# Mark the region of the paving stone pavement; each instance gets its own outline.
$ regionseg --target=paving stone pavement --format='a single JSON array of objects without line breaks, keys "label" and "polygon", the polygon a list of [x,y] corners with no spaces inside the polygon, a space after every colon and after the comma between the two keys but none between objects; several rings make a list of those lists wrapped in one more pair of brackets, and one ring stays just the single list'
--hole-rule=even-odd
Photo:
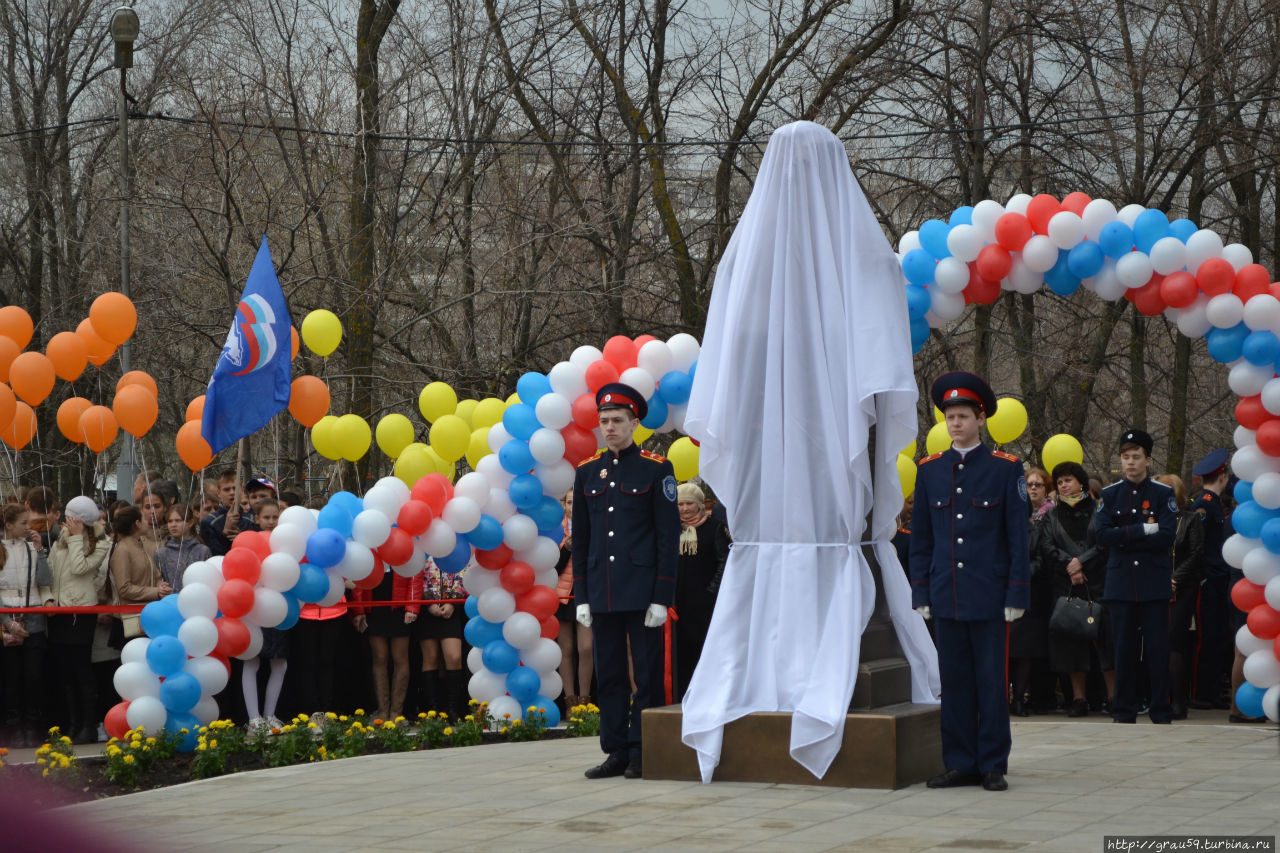
[{"label": "paving stone pavement", "polygon": [[787,785],[584,779],[581,771],[602,759],[595,739],[499,745],[358,758],[225,777],[59,809],[58,816],[132,843],[133,850],[254,853],[258,851],[533,851],[537,850],[790,851],[1102,851],[1104,835],[1280,835],[1280,744],[1275,726],[1177,725],[1083,725],[1078,722],[1015,721],[1008,792],[993,793],[973,788],[933,791],[920,784],[896,792]]}]

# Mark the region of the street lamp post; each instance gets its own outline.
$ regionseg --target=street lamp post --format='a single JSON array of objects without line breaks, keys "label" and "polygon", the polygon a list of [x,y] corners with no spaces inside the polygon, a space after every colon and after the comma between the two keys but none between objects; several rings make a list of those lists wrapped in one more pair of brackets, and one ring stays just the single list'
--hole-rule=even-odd
[{"label": "street lamp post", "polygon": [[[114,64],[120,71],[120,85],[117,99],[121,187],[120,228],[121,269],[120,292],[130,298],[130,203],[132,188],[128,135],[128,113],[126,89],[126,72],[133,64],[133,45],[139,33],[139,19],[134,9],[123,5],[113,13],[108,30],[115,45]],[[136,474],[134,437],[126,432],[123,437],[123,447],[116,471],[118,499],[127,494],[131,497],[131,490]],[[122,373],[131,370],[131,344],[127,341],[120,346]]]}]

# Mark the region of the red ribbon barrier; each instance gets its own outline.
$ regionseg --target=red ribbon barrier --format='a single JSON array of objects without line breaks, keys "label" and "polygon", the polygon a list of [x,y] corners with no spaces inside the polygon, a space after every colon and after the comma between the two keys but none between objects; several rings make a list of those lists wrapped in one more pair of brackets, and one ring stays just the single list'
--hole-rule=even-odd
[{"label": "red ribbon barrier", "polygon": [[[0,613],[59,615],[60,614],[122,614],[139,613],[145,605],[116,604],[118,605],[67,606],[0,607]],[[452,604],[465,604],[465,599],[450,599],[379,601],[346,601],[347,608],[362,610],[379,607],[405,607],[409,605]]]}]

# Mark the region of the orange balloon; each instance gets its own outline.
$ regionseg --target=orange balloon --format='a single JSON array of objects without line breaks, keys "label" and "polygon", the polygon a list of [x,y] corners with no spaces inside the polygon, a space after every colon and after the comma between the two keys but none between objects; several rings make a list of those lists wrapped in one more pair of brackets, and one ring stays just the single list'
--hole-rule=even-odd
[{"label": "orange balloon", "polygon": [[15,450],[21,450],[29,443],[35,434],[37,429],[36,415],[32,408],[20,400],[15,403],[15,414],[11,422],[0,431],[0,438],[7,444]]},{"label": "orange balloon", "polygon": [[118,434],[118,426],[116,418],[111,409],[100,405],[94,405],[85,410],[82,414],[80,420],[80,426],[84,443],[96,453],[100,453],[112,443]]},{"label": "orange balloon", "polygon": [[84,340],[73,332],[64,331],[56,334],[48,342],[45,352],[50,361],[57,376],[67,381],[73,381],[81,376],[88,362],[88,348]]},{"label": "orange balloon", "polygon": [[158,415],[158,404],[155,396],[142,384],[130,384],[119,388],[114,399],[112,409],[121,427],[136,438],[140,438],[148,432],[154,424]]},{"label": "orange balloon", "polygon": [[81,427],[81,418],[85,411],[92,407],[91,401],[81,397],[71,397],[64,401],[59,407],[56,418],[59,430],[67,439],[75,443],[83,443],[84,437]]},{"label": "orange balloon", "polygon": [[143,387],[151,392],[152,397],[158,399],[158,386],[154,379],[149,374],[144,371],[138,370],[132,370],[122,375],[118,381],[116,387],[117,394],[126,386],[135,384]]},{"label": "orange balloon", "polygon": [[28,351],[20,354],[13,362],[10,369],[10,385],[19,398],[34,406],[38,405],[45,400],[53,388],[55,377],[54,367],[49,358],[40,352]]},{"label": "orange balloon", "polygon": [[0,309],[0,334],[11,338],[17,345],[19,350],[23,349],[30,343],[34,329],[33,323],[27,311],[18,306],[10,305]]},{"label": "orange balloon", "polygon": [[20,353],[21,349],[14,340],[6,336],[0,335],[0,382],[8,382],[10,369],[12,362]]},{"label": "orange balloon", "polygon": [[185,415],[185,421],[201,421],[206,398],[206,395],[200,395],[192,400],[187,407]]},{"label": "orange balloon", "polygon": [[116,346],[122,344],[132,336],[137,324],[137,312],[131,300],[119,292],[106,292],[96,298],[90,307],[90,320],[94,329],[102,339]]},{"label": "orange balloon", "polygon": [[178,430],[175,441],[176,448],[181,459],[193,472],[206,467],[213,462],[214,456],[209,445],[201,433],[201,422],[192,420],[187,422]]},{"label": "orange balloon", "polygon": [[16,411],[17,400],[12,390],[6,385],[0,384],[0,430],[6,427],[13,422]]},{"label": "orange balloon", "polygon": [[94,329],[90,320],[86,318],[77,327],[76,334],[84,340],[87,348],[87,355],[89,362],[99,367],[103,366],[115,352],[116,346],[103,339]]},{"label": "orange balloon", "polygon": [[297,329],[291,326],[291,360],[295,359],[300,350],[300,337]]},{"label": "orange balloon", "polygon": [[292,382],[289,410],[296,420],[305,427],[310,428],[327,414],[330,404],[330,393],[324,381],[315,376],[305,375],[299,377]]}]

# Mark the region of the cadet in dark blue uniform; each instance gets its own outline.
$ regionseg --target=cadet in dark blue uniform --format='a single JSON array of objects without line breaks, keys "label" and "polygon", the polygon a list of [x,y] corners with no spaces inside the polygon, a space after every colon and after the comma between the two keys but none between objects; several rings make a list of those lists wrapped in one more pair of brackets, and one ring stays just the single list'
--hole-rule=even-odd
[{"label": "cadet in dark blue uniform", "polygon": [[[641,718],[643,709],[663,705],[662,627],[675,594],[680,524],[677,506],[677,486],[670,461],[636,447],[632,438],[638,420],[646,415],[646,402],[636,390],[620,383],[602,385],[596,395],[600,425],[608,449],[578,465],[572,510],[574,592],[577,620],[593,630],[598,705],[601,719],[600,744],[607,757],[603,763],[586,771],[588,779],[620,775],[636,779],[642,777]],[[637,687],[633,695],[628,670],[628,639]]]},{"label": "cadet in dark blue uniform", "polygon": [[1226,521],[1221,498],[1230,477],[1228,452],[1224,449],[1216,449],[1204,457],[1193,469],[1193,474],[1202,478],[1203,491],[1195,500],[1193,509],[1201,518],[1204,535],[1203,573],[1196,610],[1197,644],[1189,705],[1194,708],[1203,709],[1228,707],[1221,700],[1224,673],[1230,638],[1230,604],[1229,599],[1230,569],[1221,555]]},{"label": "cadet in dark blue uniform", "polygon": [[970,373],[953,372],[940,377],[932,386],[931,399],[944,413],[952,449],[926,457],[918,466],[910,546],[910,570],[914,607],[926,617],[934,620],[942,686],[942,743],[945,772],[927,782],[931,789],[980,784],[988,790],[1005,790],[1010,741],[1007,674],[1008,622],[1020,617],[1029,605],[1030,587],[1027,499],[1023,467],[1017,457],[987,448],[979,437],[987,413],[995,411],[996,399],[985,381]]},{"label": "cadet in dark blue uniform", "polygon": [[1137,685],[1140,652],[1146,658],[1151,692],[1149,714],[1153,723],[1169,723],[1173,720],[1169,683],[1169,603],[1172,596],[1172,547],[1176,534],[1178,507],[1173,488],[1149,478],[1150,452],[1154,442],[1149,434],[1135,428],[1123,434],[1120,441],[1120,465],[1125,479],[1104,488],[1097,506],[1095,527],[1097,544],[1108,549],[1107,573],[1104,593],[1112,619],[1115,656],[1115,696],[1113,702],[1113,721],[1134,724],[1138,711]]}]

